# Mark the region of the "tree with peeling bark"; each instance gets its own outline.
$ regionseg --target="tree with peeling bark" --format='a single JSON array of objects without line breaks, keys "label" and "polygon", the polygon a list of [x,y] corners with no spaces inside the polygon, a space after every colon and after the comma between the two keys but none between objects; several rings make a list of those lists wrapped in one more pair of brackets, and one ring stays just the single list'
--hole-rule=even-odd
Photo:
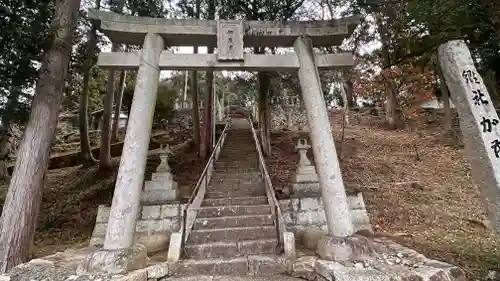
[{"label": "tree with peeling bark", "polygon": [[39,212],[47,165],[61,105],[62,96],[70,58],[73,34],[76,28],[80,0],[55,0],[55,13],[51,26],[51,33],[53,40],[51,49],[46,52],[43,58],[38,81],[36,82],[35,94],[32,104],[30,118],[25,130],[18,153],[14,170],[0,220],[0,227],[2,231],[0,235],[0,273],[4,273],[11,268],[30,259],[30,248],[33,242]]},{"label": "tree with peeling bark", "polygon": [[23,127],[28,120],[32,94],[27,90],[32,88],[38,76],[38,70],[33,61],[40,61],[44,51],[48,48],[48,28],[53,11],[52,0],[37,0],[35,1],[14,1],[2,3],[0,22],[2,29],[0,33],[0,61],[4,62],[0,64],[0,181],[9,179],[8,162],[15,156],[14,145],[16,138],[13,128]]},{"label": "tree with peeling bark", "polygon": [[[84,61],[83,72],[83,89],[80,97],[79,112],[79,122],[80,144],[80,154],[81,162],[84,167],[88,167],[96,162],[91,151],[90,139],[89,141],[88,117],[89,89],[91,70],[96,61],[96,54],[95,54],[97,43],[96,33],[97,27],[97,23],[93,23],[87,35],[87,44],[86,57]],[[100,10],[101,0],[96,0],[95,8]]]},{"label": "tree with peeling bark", "polygon": [[[199,106],[199,102],[198,79],[198,73],[196,70],[191,73],[192,76],[191,81],[192,109],[193,129],[193,136],[194,142],[198,157],[201,156],[201,136],[200,127]],[[195,18],[198,19],[200,18],[201,0],[196,0],[195,9]],[[196,54],[198,53],[198,46],[193,46],[193,53]]]},{"label": "tree with peeling bark", "polygon": [[[112,119],[113,105],[115,94],[115,70],[112,69],[108,71],[108,77],[107,88],[104,101],[104,108],[102,117],[101,136],[100,146],[99,165],[99,170],[105,170],[111,168],[111,141]],[[123,11],[125,4],[125,0],[121,0],[117,1],[111,1],[111,9],[113,12],[121,14]],[[121,46],[112,42],[111,51],[116,52],[121,50]]]},{"label": "tree with peeling bark", "polygon": [[[213,90],[214,80],[214,74],[213,70],[206,70],[206,94],[204,104],[204,113],[202,149],[201,154],[203,159],[207,159],[210,155],[212,150],[212,142],[213,124],[212,116],[214,92]],[[215,19],[216,5],[215,0],[208,0],[207,19]],[[207,46],[207,53],[214,53],[215,46]]]},{"label": "tree with peeling bark", "polygon": [[115,104],[115,108],[112,127],[111,138],[112,141],[118,141],[119,139],[118,132],[119,134],[119,122],[121,114],[121,110],[126,81],[127,73],[127,71],[121,71],[120,74],[118,85],[118,90],[116,91]]}]

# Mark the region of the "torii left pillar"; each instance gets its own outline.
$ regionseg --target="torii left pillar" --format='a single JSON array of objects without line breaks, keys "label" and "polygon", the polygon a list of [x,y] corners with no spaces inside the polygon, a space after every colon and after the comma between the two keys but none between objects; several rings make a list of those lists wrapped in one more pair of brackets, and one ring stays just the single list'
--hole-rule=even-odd
[{"label": "torii left pillar", "polygon": [[159,65],[160,54],[164,48],[164,39],[157,34],[149,33],[145,36],[141,57],[128,125],[119,169],[103,248],[90,254],[79,268],[79,272],[104,272],[116,274],[121,274],[131,270],[145,267],[148,261],[146,249],[143,245],[134,244],[135,226],[140,207],[140,201],[146,165],[148,148],[157,93],[160,70]]}]

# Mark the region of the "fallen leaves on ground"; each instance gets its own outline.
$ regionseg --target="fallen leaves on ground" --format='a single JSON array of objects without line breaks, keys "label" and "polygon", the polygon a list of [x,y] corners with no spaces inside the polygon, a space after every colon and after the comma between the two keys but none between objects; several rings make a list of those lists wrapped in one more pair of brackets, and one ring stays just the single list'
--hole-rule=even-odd
[{"label": "fallen leaves on ground", "polygon": [[[339,143],[341,134],[341,117],[337,114],[331,114],[332,128],[340,161],[345,185],[362,191],[374,231],[381,233],[389,233],[395,241],[414,249],[429,257],[459,265],[465,269],[471,279],[483,279],[489,270],[500,270],[500,240],[489,227],[478,189],[471,182],[469,165],[462,155],[462,150],[447,145],[442,138],[442,128],[434,123],[419,121],[418,134],[413,130],[388,130],[381,126],[372,126],[375,121],[368,122],[361,120],[353,125],[346,126],[344,133],[344,143]],[[290,184],[295,171],[298,158],[293,150],[294,144],[291,140],[291,133],[273,134],[273,155],[269,162],[273,183],[277,188],[282,188]]]}]

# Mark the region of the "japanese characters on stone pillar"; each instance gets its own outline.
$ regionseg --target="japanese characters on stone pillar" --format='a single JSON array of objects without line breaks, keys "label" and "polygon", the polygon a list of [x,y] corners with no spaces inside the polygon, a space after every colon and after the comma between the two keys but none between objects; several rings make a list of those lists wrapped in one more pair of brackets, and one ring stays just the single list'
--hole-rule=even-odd
[{"label": "japanese characters on stone pillar", "polygon": [[459,116],[461,129],[464,137],[465,151],[468,160],[471,165],[473,182],[478,185],[485,200],[487,210],[491,221],[497,233],[500,233],[500,121],[483,80],[475,68],[469,49],[463,40],[454,40],[441,45],[438,51],[439,59],[447,85],[454,100]]},{"label": "japanese characters on stone pillar", "polygon": [[308,152],[311,147],[308,143],[307,138],[299,138],[296,147],[295,147],[299,154],[299,162],[297,166],[296,173],[292,187],[293,188],[292,192],[294,196],[301,197],[313,197],[320,196],[321,194],[318,176],[315,166],[312,164],[307,155]]},{"label": "japanese characters on stone pillar", "polygon": [[158,166],[156,170],[152,175],[152,181],[147,181],[141,195],[141,203],[149,204],[162,203],[170,202],[178,200],[179,194],[178,185],[174,178],[168,163],[168,156],[171,152],[170,148],[167,146],[159,155],[161,162]]}]

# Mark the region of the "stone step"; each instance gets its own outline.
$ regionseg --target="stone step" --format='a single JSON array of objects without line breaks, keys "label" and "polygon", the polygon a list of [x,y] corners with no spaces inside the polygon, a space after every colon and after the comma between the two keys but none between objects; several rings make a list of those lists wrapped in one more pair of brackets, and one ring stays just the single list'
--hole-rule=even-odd
[{"label": "stone step", "polygon": [[165,280],[172,281],[304,281],[304,279],[301,279],[283,275],[263,276],[241,275],[242,276],[230,275],[203,275],[198,274],[194,275],[175,276],[171,277]]},{"label": "stone step", "polygon": [[214,175],[213,175],[211,179],[211,183],[225,183],[225,181],[231,180],[232,183],[257,183],[262,182],[263,179],[261,173],[259,172],[250,171],[245,173],[235,173],[221,172],[223,171],[218,172],[217,169]]},{"label": "stone step", "polygon": [[260,172],[259,164],[258,162],[250,163],[242,163],[240,164],[232,162],[228,162],[227,164],[225,163],[218,163],[214,166],[216,172],[225,173],[256,173]]},{"label": "stone step", "polygon": [[264,188],[260,189],[242,190],[229,190],[213,191],[216,190],[214,187],[209,187],[210,190],[206,192],[205,197],[205,199],[217,199],[231,197],[250,197],[261,196],[265,196],[265,190]]},{"label": "stone step", "polygon": [[271,210],[269,205],[265,204],[266,205],[244,205],[222,206],[202,207],[197,209],[197,218],[223,217],[228,216],[256,215],[260,215],[271,214]]},{"label": "stone step", "polygon": [[230,198],[210,199],[206,199],[202,201],[202,205],[203,207],[210,206],[218,206],[239,205],[260,205],[267,204],[268,202],[267,197],[263,196],[257,196],[253,197],[238,197]]},{"label": "stone step", "polygon": [[243,163],[239,165],[234,163],[230,163],[226,165],[224,164],[217,164],[214,166],[216,174],[227,176],[228,175],[234,177],[240,174],[260,173],[260,170],[259,165],[256,161],[255,163],[247,163],[243,164]]},{"label": "stone step", "polygon": [[248,274],[248,262],[247,258],[241,257],[240,258],[226,259],[212,259],[194,260],[196,259],[183,260],[179,265],[177,269],[177,274],[182,275],[201,275],[199,274],[208,275],[244,275]]},{"label": "stone step", "polygon": [[248,177],[239,177],[240,174],[255,173],[260,173],[260,169],[257,164],[256,166],[245,166],[226,168],[216,167],[214,178],[217,178],[220,182],[220,180],[224,180],[225,178],[230,179],[238,179],[245,180],[254,179],[258,181],[259,177],[252,178]]},{"label": "stone step", "polygon": [[248,165],[258,163],[258,158],[247,158],[240,160],[236,160],[241,158],[243,154],[247,153],[254,153],[252,152],[240,152],[236,155],[225,157],[221,157],[217,159],[216,165],[223,166],[231,166]]},{"label": "stone step", "polygon": [[229,175],[224,176],[218,175],[216,178],[215,174],[209,184],[209,191],[219,191],[219,189],[212,189],[211,187],[223,189],[223,187],[227,187],[228,190],[240,190],[265,189],[264,182],[261,178],[238,178],[237,174],[233,175]]},{"label": "stone step", "polygon": [[[250,255],[247,257],[239,257],[228,259],[192,259],[182,260],[176,269],[176,275],[193,276],[197,276],[191,281],[204,281],[200,279],[200,275],[209,275],[213,276],[209,280],[215,281],[213,275],[233,275],[228,279],[220,279],[220,281],[240,281],[239,276],[252,275],[252,279],[243,279],[245,280],[260,281],[293,280],[297,280],[290,277],[290,279],[275,279],[276,276],[282,276],[286,270],[284,264],[279,257],[267,255],[263,256],[257,255]],[[269,276],[269,279],[265,278],[258,278],[258,276]]]},{"label": "stone step", "polygon": [[231,140],[234,139],[253,139],[253,137],[250,131],[250,130],[247,132],[228,132],[227,136],[226,137]]},{"label": "stone step", "polygon": [[225,241],[229,242],[236,241],[252,240],[261,239],[276,238],[276,230],[275,226],[255,226],[253,227],[240,227],[230,228],[210,229],[206,229],[192,230],[187,241],[188,245],[201,244],[212,242],[220,242]]},{"label": "stone step", "polygon": [[272,226],[274,223],[273,216],[270,214],[263,215],[256,215],[234,216],[221,217],[209,218],[200,218],[196,219],[194,226],[194,230],[203,229],[209,229],[229,227],[241,227],[264,226]]},{"label": "stone step", "polygon": [[[233,156],[223,156],[221,155],[216,163],[220,166],[233,164],[232,166],[244,165],[250,163],[257,163],[259,158],[255,157],[246,157],[242,159],[243,154],[241,153],[243,152],[239,152]],[[224,160],[228,162],[226,162],[222,161]]]},{"label": "stone step", "polygon": [[277,239],[260,239],[258,240],[254,240],[231,242],[215,242],[203,244],[189,245],[186,247],[186,251],[188,258],[195,259],[225,258],[240,257],[249,255],[270,254],[276,253]]}]

